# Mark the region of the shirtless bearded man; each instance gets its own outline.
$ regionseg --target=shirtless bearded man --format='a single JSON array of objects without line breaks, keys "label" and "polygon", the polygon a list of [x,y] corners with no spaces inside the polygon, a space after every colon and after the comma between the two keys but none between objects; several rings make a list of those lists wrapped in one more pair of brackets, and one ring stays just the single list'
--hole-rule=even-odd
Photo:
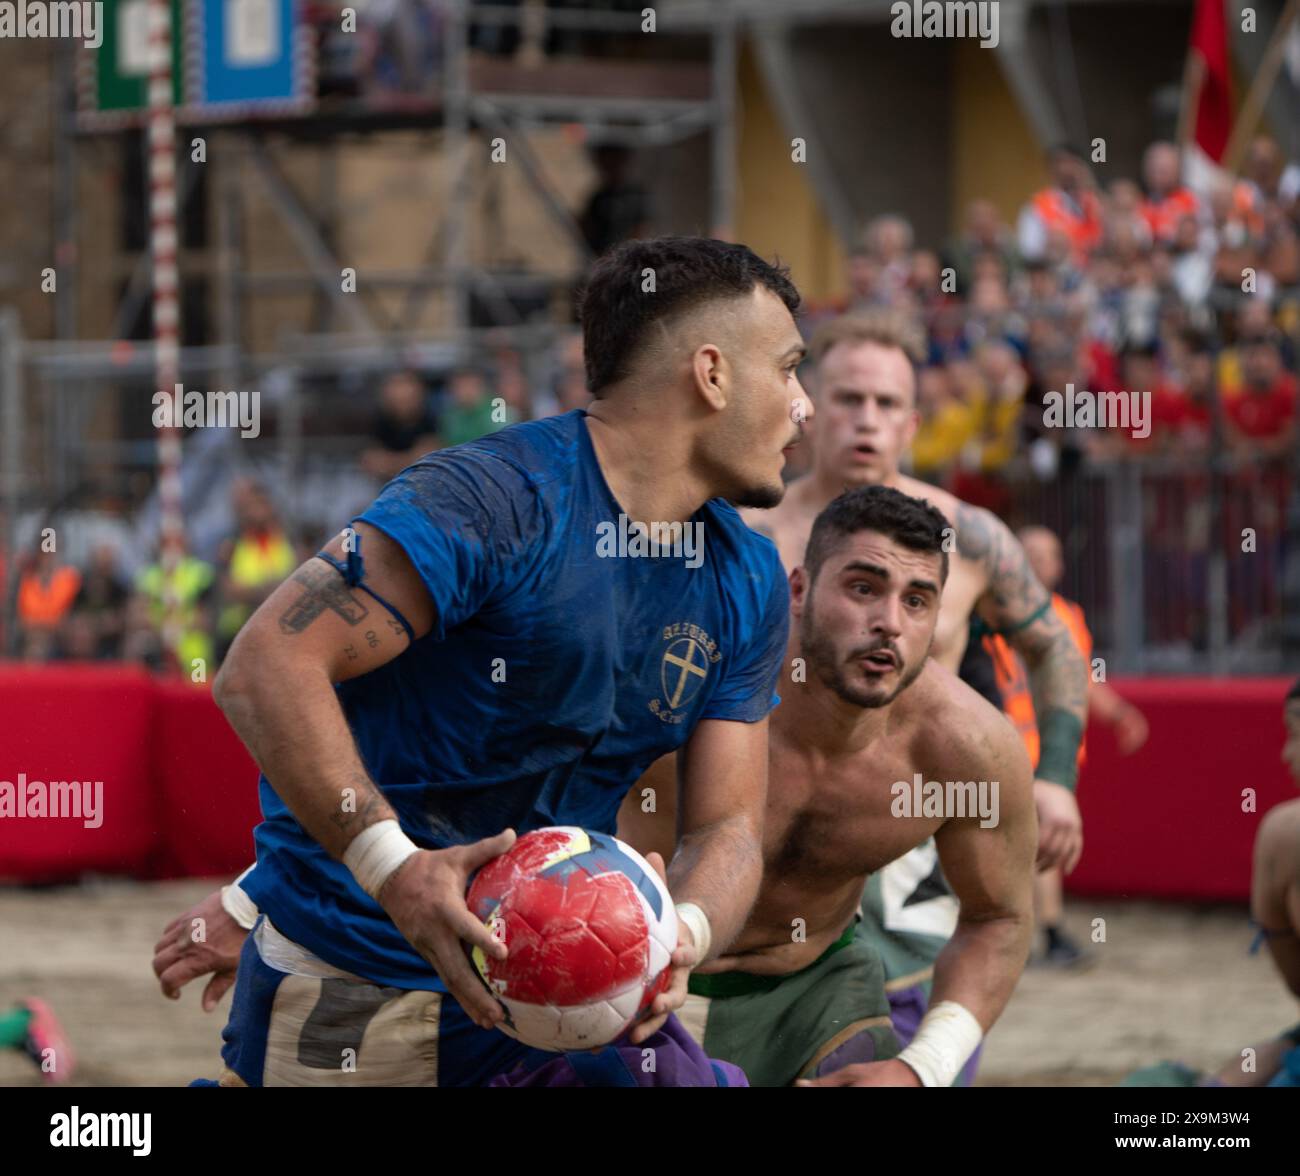
[{"label": "shirtless bearded man", "polygon": [[[931,657],[957,674],[973,623],[1003,634],[1025,664],[1042,735],[1042,749],[1033,788],[1039,831],[1037,868],[1072,870],[1082,851],[1082,824],[1074,793],[1077,755],[1086,717],[1089,670],[1011,531],[993,514],[899,471],[917,428],[915,361],[921,356],[920,342],[907,317],[887,310],[841,317],[822,326],[811,339],[807,385],[818,410],[807,430],[814,450],[810,474],[792,483],[778,508],[743,512],[748,524],[775,539],[787,571],[801,563],[814,519],[841,491],[853,486],[886,485],[931,503],[950,521],[950,574],[943,593]],[[956,904],[938,866],[934,844],[928,841],[871,876],[863,898],[864,920],[858,929],[883,957],[895,1029],[906,1042],[925,1010],[934,961],[956,924]]]},{"label": "shirtless bearded man", "polygon": [[[949,562],[943,543],[947,520],[930,506],[889,488],[865,486],[842,495],[817,517],[806,557],[791,575],[793,681],[782,685],[783,703],[772,714],[762,882],[758,899],[739,938],[717,959],[694,972],[681,1020],[711,1054],[741,1065],[753,1085],[785,1085],[800,1079],[820,1085],[949,1085],[1005,1006],[1027,957],[1032,921],[1031,879],[1036,833],[1029,760],[1012,727],[998,711],[931,656]],[[854,931],[865,877],[931,837],[962,911],[954,933],[936,962],[932,1005],[910,1046],[898,1054],[879,955]],[[620,834],[645,851],[673,843],[671,786],[649,814],[638,786],[620,813]]]}]

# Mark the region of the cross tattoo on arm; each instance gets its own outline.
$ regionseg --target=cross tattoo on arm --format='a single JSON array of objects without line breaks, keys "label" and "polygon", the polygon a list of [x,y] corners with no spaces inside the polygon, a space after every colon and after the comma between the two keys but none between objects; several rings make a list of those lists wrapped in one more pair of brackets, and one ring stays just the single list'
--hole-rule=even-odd
[{"label": "cross tattoo on arm", "polygon": [[301,597],[289,607],[279,619],[280,630],[285,634],[294,635],[301,633],[326,610],[333,611],[351,626],[359,624],[368,614],[368,608],[348,587],[334,568],[321,561],[306,564],[293,574],[292,581],[303,586],[304,591]]}]

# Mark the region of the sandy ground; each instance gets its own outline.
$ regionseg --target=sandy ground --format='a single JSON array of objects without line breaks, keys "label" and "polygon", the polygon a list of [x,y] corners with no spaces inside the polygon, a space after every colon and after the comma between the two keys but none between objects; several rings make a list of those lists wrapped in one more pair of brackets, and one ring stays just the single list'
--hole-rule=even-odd
[{"label": "sandy ground", "polygon": [[[1244,909],[1088,901],[1071,904],[1067,923],[1084,940],[1095,918],[1105,919],[1106,943],[1093,945],[1094,967],[1080,974],[1028,969],[1004,1015],[987,1042],[980,1082],[987,1085],[1108,1085],[1135,1067],[1172,1056],[1202,1067],[1216,1066],[1248,1044],[1272,1035],[1300,1020],[1300,1010],[1281,985],[1266,957],[1247,955],[1250,937]],[[183,1085],[196,1076],[215,1077],[228,995],[212,1016],[200,1012],[198,985],[191,985],[176,1004],[161,997],[150,967],[153,945],[163,925],[207,893],[212,885],[201,881],[150,885],[94,880],[78,887],[39,890],[0,889],[0,1008],[23,995],[40,995],[52,1004],[64,1022],[79,1056],[79,1085]],[[40,1079],[26,1059],[9,1051],[0,1056],[0,1085],[36,1085]]]}]

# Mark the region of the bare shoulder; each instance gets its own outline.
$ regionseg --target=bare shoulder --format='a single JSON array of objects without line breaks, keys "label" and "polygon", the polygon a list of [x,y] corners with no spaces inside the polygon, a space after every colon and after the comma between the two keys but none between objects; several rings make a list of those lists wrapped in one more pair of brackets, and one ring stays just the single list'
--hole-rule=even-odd
[{"label": "bare shoulder", "polygon": [[1257,831],[1254,848],[1251,882],[1251,905],[1254,918],[1265,925],[1278,926],[1290,922],[1295,925],[1295,917],[1291,912],[1287,894],[1300,882],[1300,798],[1275,806],[1264,817]]},{"label": "bare shoulder", "polygon": [[1274,806],[1266,813],[1262,820],[1257,833],[1256,845],[1258,852],[1270,852],[1300,850],[1300,798]]},{"label": "bare shoulder", "polygon": [[958,549],[965,558],[978,562],[984,561],[1009,539],[1015,542],[1009,530],[998,517],[986,509],[963,501],[947,491],[912,478],[902,477],[899,481],[899,489],[910,495],[923,498],[940,511],[955,528]]},{"label": "bare shoulder", "polygon": [[923,499],[939,510],[954,527],[958,526],[957,515],[959,508],[973,509],[949,492],[941,488],[911,477],[900,476],[898,480],[898,489],[910,496]]},{"label": "bare shoulder", "polygon": [[957,550],[966,560],[985,566],[991,575],[996,575],[1009,556],[1021,554],[1019,544],[1003,521],[990,511],[950,496],[952,505],[949,517],[956,531]]},{"label": "bare shoulder", "polygon": [[924,762],[927,773],[939,779],[969,778],[973,774],[985,779],[1002,779],[1019,766],[1027,779],[1032,776],[1029,760],[1022,741],[1005,714],[932,657],[915,683],[902,697],[908,698],[908,712],[915,725],[914,737],[919,761]]}]

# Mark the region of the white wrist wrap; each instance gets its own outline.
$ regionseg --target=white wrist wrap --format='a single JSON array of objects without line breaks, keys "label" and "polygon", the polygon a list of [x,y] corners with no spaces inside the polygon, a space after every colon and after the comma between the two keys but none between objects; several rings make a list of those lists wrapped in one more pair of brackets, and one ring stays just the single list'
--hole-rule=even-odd
[{"label": "white wrist wrap", "polygon": [[343,861],[361,887],[372,897],[377,898],[381,888],[394,871],[410,856],[420,850],[403,832],[395,819],[388,819],[369,826],[353,839],[344,854]]},{"label": "white wrist wrap", "polygon": [[244,870],[235,881],[221,888],[221,905],[230,916],[242,929],[251,930],[260,913],[255,903],[240,887],[240,883],[255,867],[255,863]]},{"label": "white wrist wrap", "polygon": [[926,1011],[914,1039],[896,1056],[916,1072],[924,1087],[939,1087],[950,1086],[982,1040],[983,1032],[976,1018],[961,1004],[951,1001],[943,1001]]},{"label": "white wrist wrap", "polygon": [[696,949],[696,965],[705,961],[711,944],[711,928],[707,915],[697,904],[691,902],[677,903],[675,908],[677,916],[691,931]]}]

